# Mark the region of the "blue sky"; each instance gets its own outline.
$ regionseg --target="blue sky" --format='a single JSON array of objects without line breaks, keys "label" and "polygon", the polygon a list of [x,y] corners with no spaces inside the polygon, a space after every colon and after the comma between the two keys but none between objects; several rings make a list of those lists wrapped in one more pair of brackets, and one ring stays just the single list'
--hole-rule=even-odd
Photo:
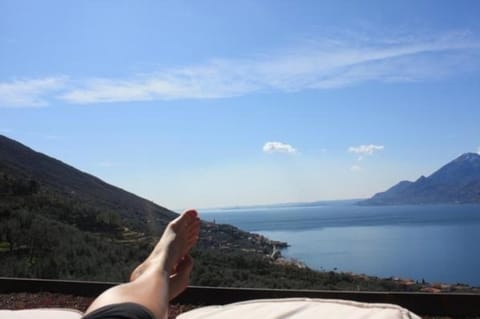
[{"label": "blue sky", "polygon": [[320,1],[77,1],[0,1],[0,133],[112,183],[170,208],[223,206],[368,197],[402,180],[427,175],[463,152],[480,152],[480,25],[478,1]]}]

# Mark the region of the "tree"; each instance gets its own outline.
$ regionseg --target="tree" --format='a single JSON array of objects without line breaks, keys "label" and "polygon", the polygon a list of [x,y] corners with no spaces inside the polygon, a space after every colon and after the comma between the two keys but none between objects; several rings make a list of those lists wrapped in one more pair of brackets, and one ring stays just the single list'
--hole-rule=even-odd
[{"label": "tree", "polygon": [[9,244],[9,248],[10,252],[14,252],[12,251],[17,247],[15,246],[19,246],[19,242],[21,238],[21,228],[19,220],[18,220],[14,218],[10,218],[4,225],[4,230],[5,238],[8,244]]}]

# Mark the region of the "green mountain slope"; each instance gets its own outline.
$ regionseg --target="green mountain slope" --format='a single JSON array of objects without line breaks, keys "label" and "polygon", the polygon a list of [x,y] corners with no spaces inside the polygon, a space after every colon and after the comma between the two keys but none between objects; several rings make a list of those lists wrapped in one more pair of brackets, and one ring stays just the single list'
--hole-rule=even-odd
[{"label": "green mountain slope", "polygon": [[[131,271],[150,251],[168,222],[178,215],[174,212],[107,183],[93,176],[78,170],[60,161],[38,152],[4,136],[0,136],[0,254],[1,260],[0,275],[9,276],[114,280],[125,280]],[[198,247],[197,255],[200,259],[203,252],[211,250],[225,254],[240,250],[246,255],[257,255],[262,257],[271,253],[275,243],[265,238],[242,231],[230,225],[219,225],[203,222]]]},{"label": "green mountain slope", "polygon": [[169,210],[105,182],[89,174],[80,171],[60,161],[33,150],[15,141],[0,135],[0,170],[5,174],[34,181],[41,187],[42,191],[50,191],[73,201],[77,201],[97,207],[98,209],[113,210],[123,218],[135,224],[139,229],[155,226],[153,230],[163,229],[167,222],[175,217],[175,213]]}]

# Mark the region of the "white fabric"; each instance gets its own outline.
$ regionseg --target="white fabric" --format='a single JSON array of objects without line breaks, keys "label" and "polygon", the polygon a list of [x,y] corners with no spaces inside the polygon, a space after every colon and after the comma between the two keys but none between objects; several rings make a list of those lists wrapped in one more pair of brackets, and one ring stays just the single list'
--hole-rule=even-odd
[{"label": "white fabric", "polygon": [[264,299],[235,303],[222,306],[210,306],[195,309],[177,316],[177,319],[251,319],[285,319],[289,318],[296,319],[314,319],[318,318],[325,319],[412,319],[420,319],[420,317],[397,305],[364,303],[342,300],[298,298],[290,298],[288,299]]},{"label": "white fabric", "polygon": [[[210,306],[195,309],[177,316],[177,319],[278,319],[314,319],[318,318],[325,319],[422,319],[409,311],[397,305],[363,303],[343,300],[321,299],[297,298],[290,298],[288,299],[264,299],[235,303],[222,306]],[[40,308],[38,309],[16,310],[0,310],[0,319],[80,319],[83,313],[74,309]]]},{"label": "white fabric", "polygon": [[78,319],[82,317],[83,313],[74,309],[47,308],[39,308],[37,309],[13,310],[0,310],[0,319]]}]

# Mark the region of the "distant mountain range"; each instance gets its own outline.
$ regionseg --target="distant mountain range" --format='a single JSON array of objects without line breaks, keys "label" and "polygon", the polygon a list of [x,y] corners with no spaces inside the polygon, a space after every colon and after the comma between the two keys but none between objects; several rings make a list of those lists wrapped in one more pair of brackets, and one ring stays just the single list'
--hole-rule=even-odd
[{"label": "distant mountain range", "polygon": [[376,194],[371,198],[358,203],[362,205],[384,205],[407,204],[429,204],[452,203],[480,203],[480,155],[475,153],[465,153],[442,167],[428,177],[422,176],[413,182],[409,181],[401,181],[386,191]]}]

